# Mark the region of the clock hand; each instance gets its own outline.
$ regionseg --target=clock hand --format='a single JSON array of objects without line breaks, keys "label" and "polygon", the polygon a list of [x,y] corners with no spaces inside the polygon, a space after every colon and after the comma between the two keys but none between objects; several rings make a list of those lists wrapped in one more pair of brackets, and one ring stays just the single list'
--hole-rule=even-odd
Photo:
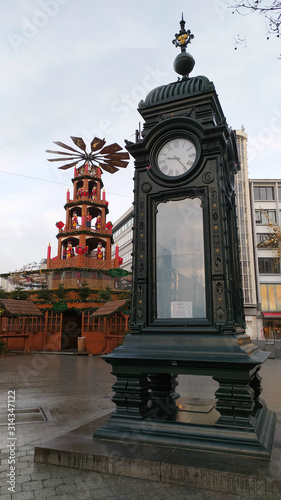
[{"label": "clock hand", "polygon": [[175,155],[172,157],[168,157],[165,159],[170,160],[174,160],[174,159],[180,162],[181,164],[180,158],[175,156]]},{"label": "clock hand", "polygon": [[184,165],[181,161],[179,157],[174,156],[174,160],[175,158],[182,166],[185,170],[187,169],[186,165]]},{"label": "clock hand", "polygon": [[181,161],[179,157],[176,157],[175,155],[172,157],[167,157],[166,160],[176,160],[181,164],[185,171],[187,170],[187,168]]}]

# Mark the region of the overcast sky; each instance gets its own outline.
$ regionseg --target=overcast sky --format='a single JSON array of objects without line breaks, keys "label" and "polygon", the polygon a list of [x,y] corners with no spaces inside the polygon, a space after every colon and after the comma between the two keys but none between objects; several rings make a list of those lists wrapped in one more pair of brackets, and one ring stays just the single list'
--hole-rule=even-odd
[{"label": "overcast sky", "polygon": [[[281,178],[280,164],[281,148],[281,117],[280,84],[281,62],[278,58],[281,48],[280,38],[266,39],[266,30],[263,18],[255,15],[244,17],[232,14],[231,1],[213,0],[108,0],[104,2],[93,0],[0,0],[1,35],[0,52],[1,71],[0,88],[1,103],[0,166],[1,192],[1,217],[0,240],[1,248],[0,273],[18,270],[28,263],[38,262],[47,255],[48,242],[52,244],[52,258],[57,254],[56,221],[65,221],[64,206],[68,187],[72,191],[73,170],[58,170],[56,163],[48,163],[46,149],[58,149],[52,141],[61,141],[71,145],[70,136],[81,136],[88,145],[94,136],[106,139],[107,143],[117,142],[124,147],[124,139],[132,140],[141,118],[137,110],[139,101],[153,88],[177,80],[173,67],[173,60],[179,52],[171,42],[180,28],[179,23],[183,11],[186,27],[195,35],[189,49],[196,61],[192,75],[205,75],[214,83],[228,123],[233,129],[240,129],[243,123],[249,139],[249,177],[254,178]],[[105,172],[103,176],[110,212],[107,220],[116,221],[132,204],[133,160],[127,167],[112,175]],[[235,49],[236,36],[246,40]]]}]

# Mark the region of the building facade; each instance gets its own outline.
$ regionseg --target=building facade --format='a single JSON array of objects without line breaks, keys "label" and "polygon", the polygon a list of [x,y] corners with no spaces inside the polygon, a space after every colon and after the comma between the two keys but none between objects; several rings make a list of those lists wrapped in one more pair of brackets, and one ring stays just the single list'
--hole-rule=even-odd
[{"label": "building facade", "polygon": [[[132,248],[133,230],[134,214],[133,207],[131,207],[114,223],[112,232],[115,245],[119,247],[119,256],[123,261],[120,267],[125,270],[131,272],[132,258]],[[113,250],[112,257],[113,259],[115,254],[116,250]]]},{"label": "building facade", "polygon": [[248,174],[247,145],[247,136],[242,126],[242,130],[236,130],[236,138],[239,160],[241,169],[237,173],[235,181],[237,219],[239,242],[242,279],[244,302],[244,308],[247,332],[253,339],[257,340],[262,326],[262,321],[259,317],[259,308],[257,298],[257,276],[255,264],[255,254],[253,240],[250,192]]},{"label": "building facade", "polygon": [[259,339],[261,344],[271,345],[270,349],[277,357],[281,356],[281,286],[280,251],[281,197],[281,179],[250,179],[250,188],[252,204],[252,211],[254,246],[256,250],[256,264],[258,280],[258,301],[260,305],[260,316],[262,320],[262,327],[259,333]]}]

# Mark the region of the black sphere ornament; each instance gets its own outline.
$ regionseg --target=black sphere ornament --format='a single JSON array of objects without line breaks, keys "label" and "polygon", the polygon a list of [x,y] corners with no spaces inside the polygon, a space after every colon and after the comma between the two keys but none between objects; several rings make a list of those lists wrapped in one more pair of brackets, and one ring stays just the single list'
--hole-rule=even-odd
[{"label": "black sphere ornament", "polygon": [[194,69],[195,61],[191,54],[190,54],[186,52],[181,52],[176,58],[173,65],[175,72],[183,76],[184,77],[188,77],[190,72]]}]

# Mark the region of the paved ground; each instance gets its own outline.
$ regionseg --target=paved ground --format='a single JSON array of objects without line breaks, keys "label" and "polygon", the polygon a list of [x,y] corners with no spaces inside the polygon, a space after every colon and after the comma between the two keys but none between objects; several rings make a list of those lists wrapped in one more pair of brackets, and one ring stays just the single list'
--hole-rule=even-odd
[{"label": "paved ground", "polygon": [[[44,442],[106,414],[114,408],[111,398],[111,387],[115,379],[110,373],[110,367],[98,357],[65,355],[39,354],[31,355],[9,355],[0,359],[1,386],[0,391],[0,422],[1,438],[0,495],[1,500],[59,499],[64,500],[72,499],[129,500],[181,500],[185,499],[196,500],[225,500],[225,494],[210,492],[161,483],[73,469],[43,464],[34,464],[33,460],[34,446]],[[269,359],[264,365],[261,372],[264,390],[262,395],[269,408],[277,412],[279,423],[281,419],[281,388],[280,384],[281,366],[281,359]],[[16,482],[15,493],[9,494],[7,480],[10,466],[7,461],[13,459],[12,448],[7,446],[13,438],[9,440],[7,416],[8,396],[12,399],[14,393],[9,391],[15,391],[16,417]],[[210,397],[210,391],[215,390],[216,384],[209,379],[196,378],[196,386],[192,383],[193,393],[188,392],[189,382],[188,377],[182,377],[180,383],[180,393],[184,396]],[[27,414],[18,410],[33,409],[42,407],[48,417],[48,421],[37,421],[42,418],[39,413]],[[246,500],[245,497],[228,495],[226,500]]]}]

